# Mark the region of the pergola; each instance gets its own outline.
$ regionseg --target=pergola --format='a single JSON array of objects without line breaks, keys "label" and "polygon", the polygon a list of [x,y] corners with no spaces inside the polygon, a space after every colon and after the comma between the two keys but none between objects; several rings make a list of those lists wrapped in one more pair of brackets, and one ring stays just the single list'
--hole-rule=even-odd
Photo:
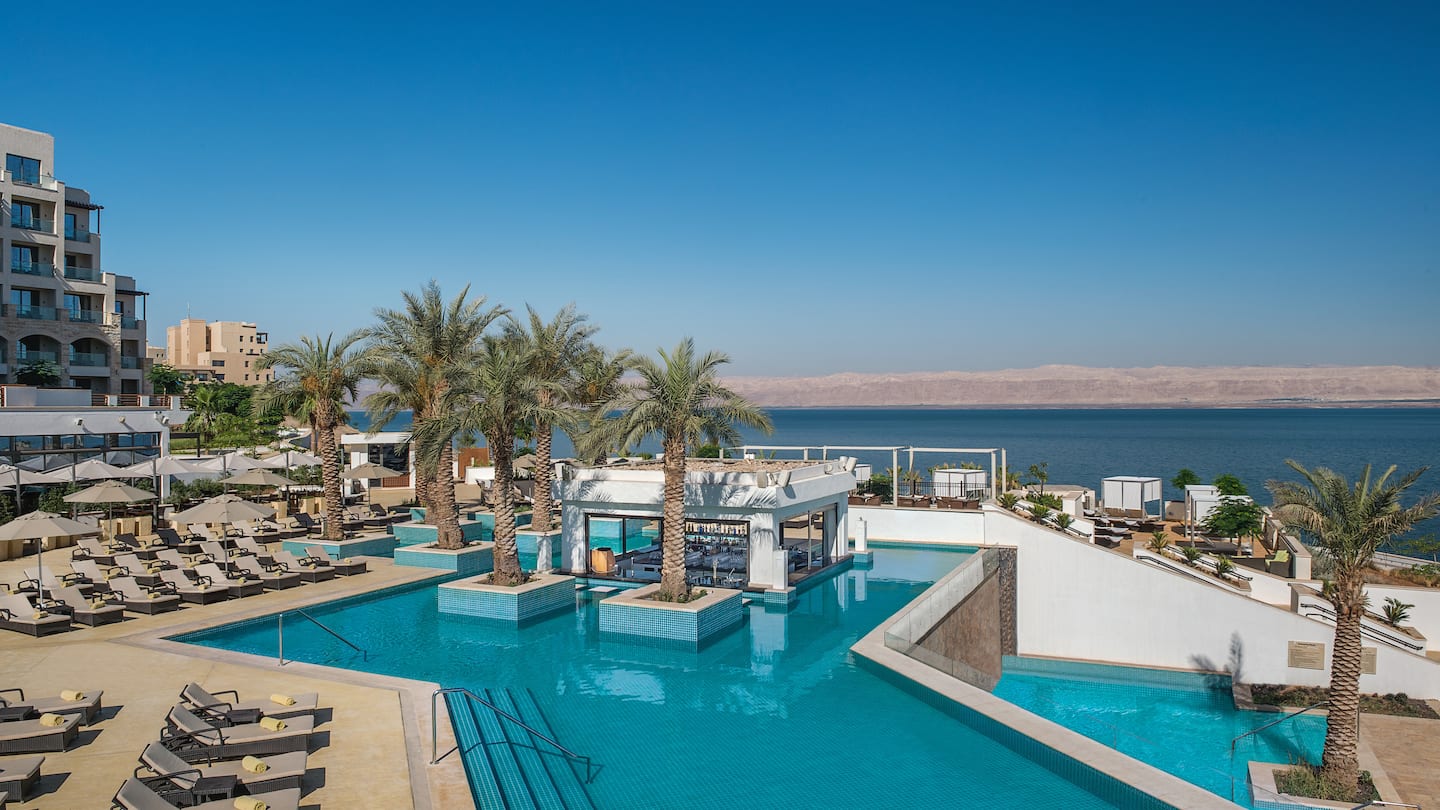
[{"label": "pergola", "polygon": [[[1163,502],[1162,482],[1161,478],[1136,476],[1115,476],[1103,479],[1101,499],[1105,510],[1118,509],[1126,511],[1139,511],[1150,517],[1146,504]],[[1163,509],[1155,517],[1163,517]]]},{"label": "pergola", "polygon": [[[811,451],[818,451],[822,460],[828,460],[830,451],[859,452],[890,452],[892,456],[891,471],[899,469],[899,457],[902,452],[908,454],[908,466],[913,470],[916,454],[965,454],[988,455],[990,459],[988,490],[992,499],[997,497],[1001,483],[1007,479],[1006,449],[1002,448],[945,448],[902,446],[837,446],[833,445],[811,446],[747,445],[740,447],[742,454],[754,451],[772,451],[801,452],[803,460],[811,460]],[[899,489],[898,480],[892,488],[892,505],[898,506]],[[722,447],[720,453],[723,460],[725,451]]]}]

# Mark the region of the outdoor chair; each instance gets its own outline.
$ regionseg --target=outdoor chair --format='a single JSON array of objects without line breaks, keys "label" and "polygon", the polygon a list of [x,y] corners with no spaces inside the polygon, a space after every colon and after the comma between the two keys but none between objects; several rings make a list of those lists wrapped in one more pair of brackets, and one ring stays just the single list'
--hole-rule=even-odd
[{"label": "outdoor chair", "polygon": [[37,638],[41,636],[71,630],[71,624],[69,617],[55,614],[36,608],[26,596],[19,594],[0,596],[0,628],[28,634]]},{"label": "outdoor chair", "polygon": [[272,555],[253,536],[241,536],[234,539],[235,550],[239,555],[251,555],[263,565],[270,565],[273,561]]},{"label": "outdoor chair", "polygon": [[42,586],[45,594],[53,590],[70,586],[76,586],[87,592],[87,597],[94,589],[94,585],[85,577],[81,574],[73,571],[66,573],[58,572],[48,566],[38,568],[24,568],[25,578],[20,583],[20,589],[29,591],[32,587],[38,591]]},{"label": "outdoor chair", "polygon": [[227,588],[215,586],[207,577],[199,576],[192,580],[185,572],[178,570],[166,570],[162,575],[169,591],[187,603],[203,605],[226,600],[231,595]]},{"label": "outdoor chair", "polygon": [[157,538],[150,542],[142,542],[132,533],[122,533],[115,536],[116,543],[131,551],[143,559],[153,559],[154,550],[165,547],[165,543]]},{"label": "outdoor chair", "polygon": [[120,577],[110,580],[112,591],[120,595],[126,610],[149,615],[180,609],[181,597],[175,593],[173,587],[157,588],[143,588],[133,577]]},{"label": "outdoor chair", "polygon": [[154,586],[160,584],[161,580],[160,573],[172,566],[168,563],[160,560],[144,561],[132,554],[120,554],[115,557],[116,565],[124,569],[143,586]]},{"label": "outdoor chair", "polygon": [[92,627],[124,620],[125,608],[118,597],[97,596],[93,597],[85,595],[78,587],[71,586],[51,590],[47,588],[47,594],[55,601],[45,604],[46,611],[69,616],[73,621]]},{"label": "outdoor chair", "polygon": [[[21,754],[64,751],[77,738],[81,717],[77,714],[65,715],[42,715],[33,719],[0,722],[0,755]],[[56,724],[49,720],[50,716],[57,716],[62,719]]]},{"label": "outdoor chair", "polygon": [[336,569],[328,561],[313,557],[297,558],[290,552],[282,550],[275,552],[273,560],[275,565],[281,566],[283,570],[289,573],[299,575],[304,582],[311,583],[327,581],[334,578],[337,574]]},{"label": "outdoor chair", "polygon": [[[172,810],[179,805],[194,810],[235,810],[237,803],[235,798],[225,798],[196,803],[186,801],[186,797],[192,796],[191,791],[157,791],[155,783],[171,784],[168,779],[153,776],[148,780],[132,777],[125,781],[112,799],[112,807],[121,810]],[[301,792],[299,788],[251,794],[252,799],[260,801],[267,810],[298,810]],[[172,795],[183,804],[177,804],[171,799]]]},{"label": "outdoor chair", "polygon": [[250,580],[242,576],[233,578],[214,563],[201,563],[195,567],[195,571],[200,577],[207,578],[213,586],[226,589],[232,596],[241,597],[247,597],[261,594],[265,589],[265,584],[257,580]]},{"label": "outdoor chair", "polygon": [[83,536],[76,539],[76,547],[72,552],[72,557],[76,559],[87,559],[92,560],[102,565],[114,565],[114,555],[119,551],[124,551],[123,547],[119,549],[108,546],[95,537],[87,537]]},{"label": "outdoor chair", "polygon": [[96,721],[103,708],[103,690],[64,690],[60,695],[27,698],[23,689],[12,688],[0,690],[0,696],[8,695],[12,698],[0,697],[0,706],[11,709],[27,707],[37,714],[77,715],[83,725],[88,725]]},{"label": "outdoor chair", "polygon": [[314,727],[314,718],[310,716],[296,716],[283,720],[284,727],[274,730],[261,723],[248,723],[222,727],[207,722],[183,706],[177,705],[170,710],[161,733],[161,742],[165,748],[188,762],[209,761],[249,756],[263,756],[307,750],[309,737]]},{"label": "outdoor chair", "polygon": [[302,512],[292,516],[292,520],[296,528],[301,529],[307,534],[320,534],[321,530],[321,525],[317,522],[307,513]]},{"label": "outdoor chair", "polygon": [[[235,713],[248,713],[254,716],[276,717],[282,719],[303,716],[313,716],[318,707],[318,693],[303,693],[292,695],[274,694],[262,699],[240,700],[236,690],[218,690],[212,693],[192,681],[181,690],[180,697],[183,705],[202,719],[228,721]],[[276,701],[276,697],[282,697],[291,703]],[[222,696],[229,696],[230,700],[223,700]]]},{"label": "outdoor chair", "polygon": [[155,530],[157,536],[166,547],[178,551],[183,554],[199,554],[200,548],[197,542],[190,538],[182,537],[175,529],[162,527]]},{"label": "outdoor chair", "polygon": [[[141,765],[155,777],[161,777],[191,800],[198,800],[194,789],[199,779],[220,780],[234,780],[239,791],[251,796],[277,790],[299,789],[306,769],[307,754],[303,750],[256,759],[263,769],[250,769],[242,760],[234,760],[192,764],[186,762],[157,742],[152,742],[145,747],[139,758]],[[144,777],[148,784],[152,777]],[[141,776],[138,768],[135,776]]]},{"label": "outdoor chair", "polygon": [[[366,573],[368,569],[368,563],[362,560],[333,559],[328,562],[340,576],[348,576]],[[329,559],[326,552],[321,546],[306,546],[305,551],[310,557],[318,559]]]},{"label": "outdoor chair", "polygon": [[77,560],[71,560],[71,566],[74,571],[95,587],[96,592],[106,592],[110,590],[108,580],[118,576],[124,576],[129,574],[129,570],[120,565],[103,566],[93,560]]},{"label": "outdoor chair", "polygon": [[[23,801],[34,792],[40,778],[40,769],[45,758],[41,756],[27,756],[0,760],[0,797],[7,796],[18,801]],[[4,807],[4,800],[0,798],[0,807]]]},{"label": "outdoor chair", "polygon": [[275,565],[265,566],[260,563],[255,556],[236,557],[232,564],[247,578],[253,577],[257,579],[269,590],[279,590],[299,586],[303,581],[299,573],[290,573],[284,570],[283,566]]}]

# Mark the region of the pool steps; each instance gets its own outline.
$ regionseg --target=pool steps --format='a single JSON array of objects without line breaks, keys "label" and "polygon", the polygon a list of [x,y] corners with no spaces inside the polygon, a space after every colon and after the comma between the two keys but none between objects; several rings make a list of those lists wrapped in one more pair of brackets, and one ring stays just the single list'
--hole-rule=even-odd
[{"label": "pool steps", "polygon": [[[456,739],[463,757],[468,780],[480,807],[513,810],[593,810],[594,806],[572,763],[526,729],[462,694],[450,693],[445,696]],[[493,689],[480,691],[479,696],[520,719],[540,732],[553,737],[551,729],[530,690]]]}]

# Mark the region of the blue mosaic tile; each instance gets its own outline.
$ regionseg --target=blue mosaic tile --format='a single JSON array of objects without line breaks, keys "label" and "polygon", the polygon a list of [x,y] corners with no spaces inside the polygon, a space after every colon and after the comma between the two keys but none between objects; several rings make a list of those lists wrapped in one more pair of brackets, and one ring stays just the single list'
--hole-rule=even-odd
[{"label": "blue mosaic tile", "polygon": [[453,571],[463,574],[485,573],[493,569],[493,549],[489,547],[470,550],[463,554],[441,554],[429,553],[403,546],[395,549],[394,557],[395,565],[417,567],[434,568]]}]

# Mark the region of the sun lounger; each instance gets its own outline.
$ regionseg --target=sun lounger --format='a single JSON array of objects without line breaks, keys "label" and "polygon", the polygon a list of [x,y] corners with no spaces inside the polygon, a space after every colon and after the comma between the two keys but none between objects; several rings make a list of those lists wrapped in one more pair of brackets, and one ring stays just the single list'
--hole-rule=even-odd
[{"label": "sun lounger", "polygon": [[[340,576],[347,576],[366,573],[368,569],[368,563],[363,560],[351,560],[340,559],[336,560],[330,560],[330,564]],[[307,546],[305,550],[308,556],[320,559],[328,559],[328,554],[321,546]]]},{"label": "sun lounger", "polygon": [[195,554],[200,552],[199,545],[193,539],[181,537],[173,528],[156,528],[156,534],[166,547],[176,550],[183,554]]},{"label": "sun lounger", "polygon": [[282,550],[274,553],[274,562],[290,573],[299,575],[303,581],[312,583],[327,581],[334,578],[337,574],[336,570],[327,559],[312,557],[297,558],[290,552]]},{"label": "sun lounger", "polygon": [[211,561],[220,566],[224,566],[228,569],[230,559],[240,555],[234,550],[227,550],[220,541],[208,540],[200,542],[201,551]]},{"label": "sun lounger", "polygon": [[[40,770],[45,758],[41,756],[27,756],[0,760],[0,796],[6,796],[17,801],[22,801],[33,792],[40,778]],[[0,807],[4,806],[4,800],[0,798]]]},{"label": "sun lounger", "polygon": [[162,582],[161,574],[166,570],[175,567],[170,563],[161,559],[143,560],[132,554],[118,554],[115,559],[117,565],[126,569],[131,577],[137,580],[143,586],[152,587],[158,585]]},{"label": "sun lounger", "polygon": [[321,530],[321,525],[312,519],[310,515],[302,512],[292,516],[292,521],[295,527],[302,530],[307,534],[320,534]]},{"label": "sun lounger", "polygon": [[[318,707],[318,693],[303,693],[286,696],[294,703],[289,705],[271,700],[275,695],[261,699],[240,701],[236,690],[224,690],[211,692],[192,682],[182,689],[180,696],[183,704],[198,715],[223,717],[235,712],[257,712],[270,717],[287,718],[301,716],[312,716]],[[229,696],[230,700],[223,700],[223,696]]]},{"label": "sun lounger", "polygon": [[[164,793],[156,791],[153,786],[138,778],[128,778],[112,799],[112,807],[122,810],[173,810],[176,806]],[[301,791],[297,788],[251,795],[251,798],[261,801],[268,810],[298,810]],[[224,798],[196,804],[180,805],[195,810],[236,810],[236,799]],[[185,797],[191,794],[186,790],[180,793]]]},{"label": "sun lounger", "polygon": [[44,720],[44,715],[34,719],[0,722],[0,754],[20,754],[64,751],[76,739],[81,719],[79,714],[61,715],[60,725],[49,725]]},{"label": "sun lounger", "polygon": [[88,593],[94,590],[94,586],[84,575],[74,572],[62,572],[56,571],[48,566],[41,568],[24,568],[25,578],[19,585],[22,590],[39,590],[43,585],[43,591],[47,594],[54,590],[70,586],[77,586]]},{"label": "sun lounger", "polygon": [[201,577],[208,578],[212,586],[226,588],[231,596],[242,597],[253,596],[262,593],[265,589],[265,584],[258,580],[241,577],[233,578],[223,571],[215,563],[201,563],[195,567],[194,571]]},{"label": "sun lounger", "polygon": [[202,562],[210,561],[209,557],[203,554],[185,555],[174,549],[165,549],[157,553],[157,559],[167,564],[171,569],[180,570],[188,570]]},{"label": "sun lounger", "polygon": [[45,604],[45,609],[50,612],[67,615],[74,621],[87,626],[93,627],[123,620],[125,609],[119,597],[107,595],[87,596],[77,587],[72,586],[46,591],[52,601]]},{"label": "sun lounger", "polygon": [[241,792],[251,796],[276,790],[299,789],[307,767],[307,753],[298,751],[258,758],[264,769],[256,771],[247,768],[242,760],[233,760],[194,764],[188,763],[158,743],[151,742],[139,756],[139,762],[155,776],[165,778],[176,788],[192,795],[195,782],[201,778],[219,779],[234,778]]},{"label": "sun lounger", "polygon": [[153,559],[155,551],[165,547],[165,543],[157,537],[147,542],[140,541],[135,534],[125,533],[127,534],[117,534],[115,538],[117,544],[130,550],[142,559]]},{"label": "sun lounger", "polygon": [[172,593],[187,603],[203,605],[224,601],[233,595],[228,588],[216,585],[203,575],[192,579],[182,571],[171,570],[162,572],[167,592]]},{"label": "sun lounger", "polygon": [[234,538],[235,549],[242,555],[254,556],[262,565],[270,565],[273,561],[272,554],[253,536],[244,535]]},{"label": "sun lounger", "polygon": [[77,559],[71,561],[71,568],[93,585],[98,592],[106,592],[110,591],[109,580],[119,576],[127,576],[130,572],[122,566],[114,565],[104,566],[93,560],[81,560]]},{"label": "sun lounger", "polygon": [[115,553],[124,553],[124,547],[117,548],[104,544],[95,537],[77,537],[76,542],[76,547],[72,553],[72,557],[76,559],[87,559],[92,560],[102,565],[113,565]]},{"label": "sun lounger", "polygon": [[68,690],[56,696],[34,697],[27,698],[22,689],[0,689],[0,706],[11,708],[25,706],[30,707],[38,714],[79,715],[83,725],[88,725],[96,720],[103,707],[103,690]]},{"label": "sun lounger", "polygon": [[0,628],[29,634],[35,637],[71,630],[71,622],[68,616],[49,613],[36,607],[26,596],[20,594],[0,595]]},{"label": "sun lounger", "polygon": [[247,578],[257,578],[268,590],[280,590],[299,586],[304,583],[300,574],[286,572],[283,567],[277,565],[263,566],[254,555],[234,558],[233,564]]},{"label": "sun lounger", "polygon": [[120,595],[126,610],[151,615],[178,609],[181,604],[181,597],[174,592],[173,587],[144,588],[132,577],[120,577],[110,580],[112,591]]},{"label": "sun lounger", "polygon": [[169,750],[188,762],[248,756],[263,756],[307,750],[309,736],[313,731],[314,720],[313,716],[297,716],[283,720],[284,728],[272,730],[259,723],[251,723],[220,727],[206,722],[183,706],[175,706],[166,717],[166,726],[162,731],[161,742]]}]

